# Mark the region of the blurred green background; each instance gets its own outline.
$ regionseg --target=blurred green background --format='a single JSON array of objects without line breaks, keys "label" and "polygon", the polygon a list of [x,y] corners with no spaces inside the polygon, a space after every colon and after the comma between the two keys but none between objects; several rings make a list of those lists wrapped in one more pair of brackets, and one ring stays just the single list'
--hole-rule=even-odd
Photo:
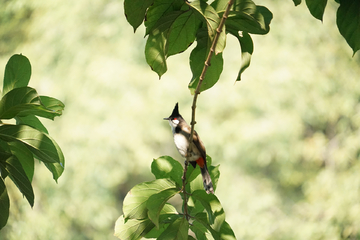
[{"label": "blurred green background", "polygon": [[[263,36],[253,36],[255,49],[250,68],[243,75],[241,82],[234,83],[240,64],[240,49],[236,39],[229,37],[224,55],[225,68],[217,85],[199,96],[196,128],[206,146],[214,165],[220,164],[221,174],[216,194],[223,205],[227,219],[239,239],[360,239],[360,53],[352,57],[352,51],[338,32],[335,22],[337,3],[329,0],[323,23],[313,18],[303,3],[296,8],[291,0],[279,1],[256,1],[257,5],[266,5],[274,14],[270,34]],[[154,179],[150,172],[151,159],[167,154],[183,161],[174,146],[170,127],[162,118],[170,115],[175,103],[179,102],[181,114],[189,121],[192,99],[187,88],[191,75],[188,60],[190,51],[170,58],[168,63],[169,71],[159,80],[146,64],[144,56],[144,29],[140,28],[135,34],[123,14],[123,1],[115,0],[72,1],[64,0],[0,0],[0,75],[3,76],[6,61],[15,53],[21,53],[29,58],[32,65],[32,77],[30,83],[40,94],[56,97],[66,104],[64,115],[54,121],[44,121],[50,133],[62,148],[66,158],[65,172],[56,184],[43,164],[37,164],[34,177],[35,205],[33,210],[14,186],[9,189],[11,201],[10,217],[7,225],[0,233],[0,239],[116,239],[113,235],[114,222],[122,213],[122,201],[128,191],[137,183]]]}]

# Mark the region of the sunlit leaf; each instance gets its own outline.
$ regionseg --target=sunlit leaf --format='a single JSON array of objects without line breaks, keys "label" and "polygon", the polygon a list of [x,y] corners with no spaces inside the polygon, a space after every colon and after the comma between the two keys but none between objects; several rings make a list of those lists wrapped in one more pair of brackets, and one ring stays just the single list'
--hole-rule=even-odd
[{"label": "sunlit leaf", "polygon": [[16,116],[20,116],[36,115],[47,118],[52,119],[56,116],[61,116],[61,111],[59,112],[58,105],[54,105],[54,98],[44,97],[45,102],[51,107],[55,107],[55,109],[47,108],[41,101],[35,89],[28,87],[24,87],[11,90],[1,99],[0,104],[0,119],[10,119]]},{"label": "sunlit leaf", "polygon": [[20,54],[14,54],[9,60],[5,68],[4,80],[3,85],[3,95],[7,94],[9,91],[15,88],[26,87],[28,84],[30,79],[31,73],[31,66],[29,61],[28,58]]},{"label": "sunlit leaf", "polygon": [[145,57],[148,64],[151,68],[154,71],[158,74],[159,78],[167,71],[166,56],[166,37],[167,31],[162,31],[158,29],[151,31],[146,42],[145,49]]},{"label": "sunlit leaf", "polygon": [[354,54],[360,49],[360,1],[356,0],[346,0],[340,2],[340,6],[337,12],[337,25],[340,32],[347,42],[352,49]]},{"label": "sunlit leaf", "polygon": [[208,215],[209,222],[211,226],[214,230],[218,232],[220,230],[221,226],[225,220],[225,214],[220,202],[214,194],[208,194],[204,191],[200,190],[197,190],[192,193],[192,197],[203,205]]},{"label": "sunlit leaf", "polygon": [[316,18],[322,21],[323,20],[323,16],[327,2],[327,0],[305,0],[306,4],[311,14]]},{"label": "sunlit leaf", "polygon": [[0,213],[1,211],[0,218],[0,230],[6,225],[9,215],[9,210],[10,204],[9,199],[6,188],[5,184],[2,178],[0,176]]},{"label": "sunlit leaf", "polygon": [[222,225],[220,229],[220,236],[222,240],[236,240],[236,238],[234,233],[229,224],[225,221]]},{"label": "sunlit leaf", "polygon": [[154,159],[151,166],[151,171],[157,179],[165,178],[169,178],[176,182],[179,186],[182,185],[182,179],[181,179],[183,171],[183,167],[182,166],[179,162],[172,158],[168,156],[163,156],[156,159]]},{"label": "sunlit leaf", "polygon": [[[190,65],[193,76],[188,86],[192,94],[194,94],[204,67],[205,62],[211,47],[211,43],[208,37],[207,31],[203,28],[199,29],[197,37],[197,46],[193,50],[190,55]],[[217,54],[213,56],[211,60],[211,65],[208,67],[200,89],[200,92],[204,91],[214,86],[219,79],[223,68],[223,62],[222,53]]]},{"label": "sunlit leaf", "polygon": [[0,128],[0,139],[7,141],[15,141],[24,144],[38,159],[51,166],[56,166],[56,168],[48,168],[52,171],[54,180],[55,179],[56,181],[63,171],[65,162],[63,154],[61,150],[55,141],[47,134],[25,125],[2,125]]},{"label": "sunlit leaf", "polygon": [[122,240],[136,240],[140,239],[147,234],[150,230],[154,228],[156,226],[148,219],[131,219],[125,220],[122,214],[117,220],[115,224],[115,236]]},{"label": "sunlit leaf", "polygon": [[153,195],[167,189],[171,189],[175,187],[175,182],[171,181],[167,179],[158,179],[153,181],[140,183],[132,188],[126,196],[123,203],[123,212],[126,219],[130,218],[143,219],[148,217],[148,210],[146,206],[148,199]]},{"label": "sunlit leaf", "polygon": [[178,218],[168,226],[164,232],[158,237],[158,240],[187,240],[188,238],[188,234],[189,224],[186,218]]},{"label": "sunlit leaf", "polygon": [[166,189],[159,192],[150,196],[147,202],[146,206],[148,210],[148,216],[153,223],[154,223],[157,228],[159,228],[159,219],[160,213],[165,204],[171,198],[176,194],[179,193],[179,190],[175,188],[169,188],[171,189]]},{"label": "sunlit leaf", "polygon": [[18,159],[14,156],[12,156],[6,160],[6,168],[9,173],[9,175],[12,180],[16,185],[21,192],[26,198],[31,206],[33,207],[34,203],[34,193],[30,182],[21,164]]},{"label": "sunlit leaf", "polygon": [[9,147],[12,154],[17,157],[17,158],[21,164],[30,182],[32,181],[34,172],[34,158],[32,153],[24,144],[14,141],[10,142],[8,142]]},{"label": "sunlit leaf", "polygon": [[146,12],[149,6],[153,5],[154,0],[125,0],[124,3],[124,7],[125,15],[127,20],[133,27],[135,32],[136,30],[141,24],[144,20]]},{"label": "sunlit leaf", "polygon": [[34,115],[27,115],[29,116],[25,116],[21,117],[17,116],[15,118],[17,122],[15,122],[19,125],[27,125],[40,131],[48,134],[48,132],[46,128],[38,118]]},{"label": "sunlit leaf", "polygon": [[50,109],[57,114],[58,114],[58,116],[62,115],[62,111],[63,111],[65,107],[64,103],[63,103],[59,100],[58,99],[47,96],[39,96],[40,98],[41,104],[45,106],[45,108]]}]

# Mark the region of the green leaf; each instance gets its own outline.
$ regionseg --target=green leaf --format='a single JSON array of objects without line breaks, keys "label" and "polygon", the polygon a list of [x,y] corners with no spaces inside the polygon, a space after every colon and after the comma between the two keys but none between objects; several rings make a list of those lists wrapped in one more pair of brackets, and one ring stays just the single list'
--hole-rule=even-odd
[{"label": "green leaf", "polygon": [[230,13],[225,23],[227,31],[231,30],[234,32],[243,31],[254,34],[267,34],[270,29],[270,23],[272,19],[272,14],[266,7],[254,5],[256,4],[250,0],[245,0],[243,1],[239,1],[234,5],[233,9]]},{"label": "green leaf", "polygon": [[185,1],[181,0],[174,0],[170,1],[166,0],[155,0],[153,5],[150,6],[146,14],[145,27],[146,25],[146,35],[148,35],[154,28],[158,28],[164,21],[164,20],[169,13],[171,15],[177,12],[179,14],[184,11],[188,10],[188,7],[183,7],[187,5],[185,5]]},{"label": "green leaf", "polygon": [[0,218],[0,231],[6,224],[9,216],[9,212],[10,204],[9,199],[6,188],[5,184],[2,178],[0,176],[0,213],[1,211]]},{"label": "green leaf", "polygon": [[47,134],[48,134],[48,132],[46,128],[38,118],[34,115],[27,115],[29,116],[19,117],[15,117],[17,126],[18,125],[27,125],[38,130]]},{"label": "green leaf", "polygon": [[151,196],[160,192],[167,189],[171,189],[175,187],[175,182],[168,179],[158,179],[153,181],[141,183],[135,186],[129,191],[124,200],[123,205],[123,213],[126,219],[143,219],[148,217],[148,210],[146,206],[148,200]]},{"label": "green leaf", "polygon": [[293,1],[295,5],[296,6],[300,4],[301,2],[301,0],[293,0]]},{"label": "green leaf", "polygon": [[[211,47],[211,43],[208,37],[206,29],[202,28],[203,29],[199,29],[197,37],[197,46],[193,50],[190,55],[190,64],[191,70],[193,75],[188,87],[193,95],[197,86],[207,57]],[[220,76],[223,69],[223,60],[221,52],[220,54],[214,55],[211,60],[211,64],[208,68],[202,83],[200,90],[200,92],[204,91],[210,88],[218,81]]]},{"label": "green leaf", "polygon": [[327,2],[327,0],[305,0],[306,4],[311,14],[316,18],[322,21],[323,20],[323,16]]},{"label": "green leaf", "polygon": [[8,142],[9,147],[12,154],[18,159],[22,166],[30,182],[32,181],[34,172],[34,158],[32,153],[31,152],[24,144],[17,142],[13,141],[15,142]]},{"label": "green leaf", "polygon": [[174,221],[174,222],[170,224],[166,230],[158,237],[158,240],[187,240],[188,238],[188,233],[189,225],[188,221],[184,218],[179,218]]},{"label": "green leaf", "polygon": [[237,77],[236,81],[240,81],[241,79],[241,75],[244,71],[246,69],[249,67],[251,59],[251,56],[253,52],[253,42],[249,34],[245,32],[242,32],[240,35],[240,32],[229,32],[237,38],[241,46],[241,63],[240,70]]},{"label": "green leaf", "polygon": [[154,0],[125,0],[124,3],[124,8],[125,14],[127,21],[134,27],[134,33],[139,26],[140,26],[143,21],[145,17],[146,12],[147,8],[153,4]]},{"label": "green leaf", "polygon": [[180,186],[182,185],[182,179],[183,168],[181,164],[179,162],[172,158],[168,156],[163,156],[156,159],[154,159],[151,166],[151,171],[157,179],[168,178],[172,179],[174,181]]},{"label": "green leaf", "polygon": [[203,205],[208,215],[209,222],[211,226],[214,230],[218,232],[220,229],[222,225],[225,220],[225,214],[223,209],[219,201],[215,195],[213,194],[207,194],[205,191],[197,190],[192,193],[192,197]]},{"label": "green leaf", "polygon": [[345,39],[349,45],[353,50],[354,55],[360,48],[360,0],[342,0],[338,9],[337,14],[337,25],[339,30],[341,34]]},{"label": "green leaf", "polygon": [[193,11],[186,11],[177,16],[175,20],[171,25],[167,39],[167,57],[184,51],[194,42],[196,35],[197,30],[201,23]]},{"label": "green leaf", "polygon": [[32,208],[34,204],[34,193],[30,182],[21,164],[18,159],[14,156],[12,156],[6,160],[6,168],[9,173],[9,176],[26,198],[31,206]]},{"label": "green leaf", "polygon": [[14,88],[26,87],[28,84],[30,79],[31,73],[31,65],[27,57],[26,57],[22,55],[14,54],[9,60],[5,68],[4,80],[3,87],[3,95],[4,95]]},{"label": "green leaf", "polygon": [[[60,116],[62,111],[58,112],[58,108],[56,105],[56,111],[43,105],[40,98],[37,93],[35,89],[28,87],[21,87],[23,88],[18,88],[11,90],[1,99],[0,104],[0,119],[10,119],[16,116],[22,117],[20,116],[36,115],[47,118],[52,119],[56,116]],[[49,102],[54,102],[54,100],[49,101],[49,98],[44,98],[45,102],[50,105]]]},{"label": "green leaf", "polygon": [[146,42],[145,49],[145,57],[148,64],[151,68],[154,71],[158,74],[159,78],[167,71],[166,56],[166,51],[165,47],[166,43],[166,37],[167,31],[161,31],[160,29],[156,29],[152,31],[151,31]]},{"label": "green leaf", "polygon": [[209,231],[205,231],[205,233],[208,239],[209,232],[210,232],[212,237],[216,240],[222,240],[220,236],[220,233],[212,228],[209,223],[206,213],[198,213],[194,216],[194,220],[193,225],[197,227],[196,228],[200,229],[200,231],[204,231],[204,227]]},{"label": "green leaf", "polygon": [[197,240],[208,240],[210,238],[211,234],[209,230],[202,224],[198,221],[193,221],[192,225],[190,227],[191,230],[195,233],[196,237]]},{"label": "green leaf", "polygon": [[155,225],[148,219],[131,219],[125,220],[122,214],[117,220],[115,226],[115,236],[122,240],[136,240],[140,239],[147,234],[150,230],[154,228]]},{"label": "green leaf", "polygon": [[153,223],[154,223],[157,228],[159,228],[159,219],[160,213],[162,209],[169,199],[171,198],[179,192],[180,191],[175,188],[169,188],[171,189],[166,189],[159,192],[150,196],[147,202],[146,206],[148,210],[148,216]]},{"label": "green leaf", "polygon": [[222,240],[236,240],[235,234],[234,233],[229,224],[225,221],[222,225],[220,231],[220,236]]},{"label": "green leaf", "polygon": [[41,103],[46,109],[50,109],[58,115],[56,116],[58,116],[62,115],[62,111],[63,111],[65,107],[64,103],[63,103],[59,100],[58,99],[47,96],[39,96],[40,98]]},{"label": "green leaf", "polygon": [[45,164],[53,174],[53,179],[57,180],[63,172],[65,163],[63,154],[60,148],[54,140],[47,134],[25,125],[2,125],[0,128],[0,139],[7,141],[15,141],[24,144],[37,158],[45,163]]}]

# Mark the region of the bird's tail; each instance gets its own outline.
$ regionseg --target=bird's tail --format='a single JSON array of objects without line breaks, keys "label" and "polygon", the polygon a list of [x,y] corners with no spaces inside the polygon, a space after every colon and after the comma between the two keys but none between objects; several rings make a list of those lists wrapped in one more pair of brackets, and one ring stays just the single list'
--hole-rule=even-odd
[{"label": "bird's tail", "polygon": [[206,165],[206,163],[203,158],[201,158],[196,161],[199,166],[201,170],[201,174],[202,174],[204,188],[207,194],[211,193],[214,194],[214,191],[212,181]]}]

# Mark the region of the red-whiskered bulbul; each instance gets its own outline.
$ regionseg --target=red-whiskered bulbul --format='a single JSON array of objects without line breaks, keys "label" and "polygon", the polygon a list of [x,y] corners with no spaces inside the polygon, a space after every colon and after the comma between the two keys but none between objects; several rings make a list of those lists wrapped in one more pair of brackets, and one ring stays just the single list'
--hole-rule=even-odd
[{"label": "red-whiskered bulbul", "polygon": [[194,131],[193,140],[190,156],[188,156],[189,141],[189,137],[191,132],[191,128],[186,122],[180,114],[178,108],[178,103],[176,103],[175,107],[172,113],[168,118],[164,118],[164,120],[168,120],[172,130],[175,144],[177,149],[182,157],[187,158],[194,168],[196,167],[196,163],[200,167],[203,180],[204,189],[208,193],[214,193],[212,182],[207,168],[206,159],[206,152],[205,147],[203,143],[198,135],[196,131]]}]

